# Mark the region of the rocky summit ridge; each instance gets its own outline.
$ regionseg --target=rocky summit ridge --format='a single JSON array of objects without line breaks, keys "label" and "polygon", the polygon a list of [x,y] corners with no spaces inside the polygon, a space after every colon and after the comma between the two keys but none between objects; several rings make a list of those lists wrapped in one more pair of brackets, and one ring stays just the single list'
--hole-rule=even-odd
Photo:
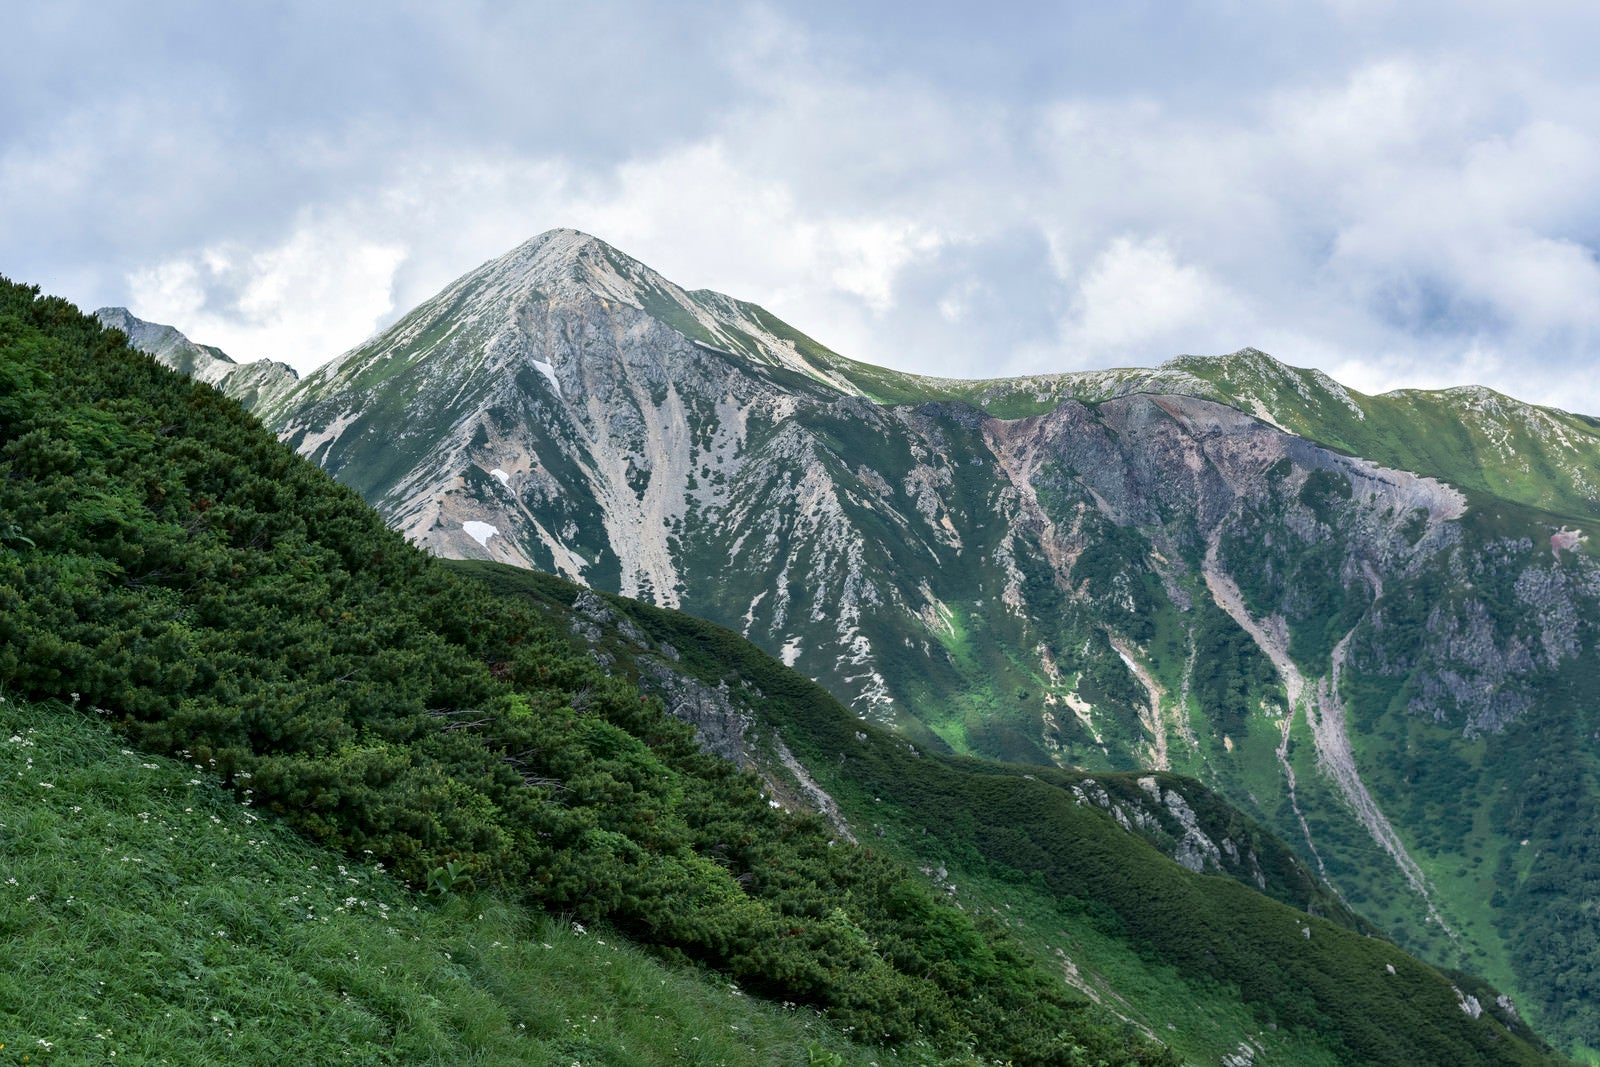
[{"label": "rocky summit ridge", "polygon": [[1485,972],[1566,1042],[1599,1046],[1600,931],[1588,894],[1600,881],[1583,858],[1600,846],[1600,726],[1586,694],[1600,684],[1600,571],[1585,542],[1600,517],[1600,422],[1475,389],[1365,395],[1254,350],[1140,368],[971,382],[919,377],[848,361],[749,302],[680,287],[590,235],[556,229],[467,274],[372,339],[253,408],[287,442],[363,493],[395,527],[440,556],[512,562],[719,621],[820,682],[857,713],[926,746],[1086,771],[1169,770],[1195,776],[1283,836],[1359,910],[1429,960]]},{"label": "rocky summit ridge", "polygon": [[418,361],[445,352],[455,361],[472,361],[474,351],[486,357],[481,368],[499,370],[514,369],[519,359],[533,364],[556,392],[584,385],[584,371],[570,359],[555,364],[539,356],[557,354],[537,332],[542,323],[532,317],[540,307],[575,307],[604,310],[615,304],[645,311],[674,325],[692,342],[818,377],[841,389],[853,391],[845,380],[805,361],[791,340],[770,334],[745,315],[739,302],[705,291],[691,293],[595,237],[569,228],[545,232],[458,279],[377,337],[340,356],[311,375],[305,391],[316,393],[334,390],[360,376],[375,360],[391,358],[397,350]]},{"label": "rocky summit ridge", "polygon": [[165,364],[197,380],[214,386],[252,408],[269,406],[279,401],[296,383],[299,375],[286,364],[266,359],[240,365],[219,348],[196,344],[173,327],[146,322],[132,315],[125,307],[105,307],[94,313],[103,325],[124,331],[133,345],[153,355]]}]

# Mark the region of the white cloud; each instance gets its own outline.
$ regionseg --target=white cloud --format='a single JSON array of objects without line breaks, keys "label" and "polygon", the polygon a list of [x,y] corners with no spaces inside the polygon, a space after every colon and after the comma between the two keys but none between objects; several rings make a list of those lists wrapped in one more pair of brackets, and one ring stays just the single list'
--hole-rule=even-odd
[{"label": "white cloud", "polygon": [[1062,331],[1070,349],[1116,360],[1145,357],[1176,339],[1210,332],[1211,322],[1232,318],[1236,302],[1226,290],[1193,264],[1181,263],[1161,238],[1115,237],[1082,275],[1072,315]]},{"label": "white cloud", "polygon": [[896,274],[915,258],[934,251],[942,241],[931,229],[912,223],[869,220],[862,222],[835,222],[826,227],[834,254],[843,261],[831,271],[830,278],[836,286],[845,292],[861,297],[870,309],[876,312],[886,311],[894,305],[894,286]]},{"label": "white cloud", "polygon": [[784,308],[799,328],[832,335],[863,332],[871,318],[894,307],[897,275],[912,263],[938,249],[948,238],[937,227],[914,218],[804,202],[784,176],[752,168],[720,140],[690,145],[657,158],[632,160],[617,170],[614,180],[590,183],[582,197],[569,205],[569,223],[602,237],[689,288],[712,288]]},{"label": "white cloud", "polygon": [[213,252],[202,252],[197,258],[199,262],[192,260],[171,260],[139,271],[129,279],[136,307],[153,321],[159,317],[164,323],[189,322],[205,312],[206,295],[202,281],[201,264],[210,272],[212,263],[221,258]]},{"label": "white cloud", "polygon": [[341,229],[326,229],[306,222],[281,244],[259,251],[221,246],[209,247],[138,270],[128,279],[134,313],[151,321],[179,324],[192,339],[219,347],[241,363],[265,357],[287,362],[304,373],[370,331],[394,309],[392,290],[394,275],[405,254],[402,246],[370,242]]},{"label": "white cloud", "polygon": [[[1576,3],[1442,5],[1333,0],[1307,6],[1247,1],[1109,18],[1072,4],[1048,18],[999,20],[977,41],[977,15],[738,3],[680,18],[625,4],[596,13],[545,8],[513,15],[473,4],[447,18],[404,7],[378,25],[312,5],[204,18],[159,5],[137,17],[79,20],[142,61],[106,82],[64,59],[72,18],[18,49],[20,66],[0,71],[0,86],[17,104],[0,118],[0,268],[31,281],[72,283],[85,302],[120,303],[242,357],[325,360],[483,261],[554,225],[590,230],[680,282],[756,300],[849,356],[915,369],[970,375],[1087,367],[1260,345],[1289,362],[1361,377],[1354,386],[1470,381],[1600,412],[1600,384],[1586,385],[1600,331],[1600,133],[1600,81],[1589,53],[1600,18]],[[177,18],[203,61],[173,52]]]}]

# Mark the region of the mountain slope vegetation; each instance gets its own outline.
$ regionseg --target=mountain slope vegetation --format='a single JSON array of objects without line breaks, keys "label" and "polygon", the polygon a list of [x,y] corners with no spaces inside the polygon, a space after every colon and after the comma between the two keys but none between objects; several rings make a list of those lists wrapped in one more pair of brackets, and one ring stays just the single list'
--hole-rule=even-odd
[{"label": "mountain slope vegetation", "polygon": [[117,1062],[223,1065],[280,1063],[423,1064],[681,1064],[803,1067],[816,1059],[843,1064],[929,1064],[938,1055],[918,1042],[900,1052],[857,1044],[814,1013],[744,995],[721,976],[669,967],[604,928],[574,925],[491,892],[420,893],[408,889],[369,856],[349,857],[312,844],[235,797],[190,763],[129,749],[109,725],[67,703],[26,704],[11,698],[0,703],[0,837],[0,925],[9,964],[0,974],[0,1042],[13,1063],[54,1064]]},{"label": "mountain slope vegetation", "polygon": [[[723,714],[739,720],[739,728],[771,727],[765,745],[790,745],[869,839],[921,865],[959,863],[970,878],[1020,905],[1025,900],[1051,924],[1112,933],[1199,1000],[1221,984],[1285,1034],[1335,1036],[1335,1062],[1433,1062],[1474,1055],[1437,1029],[1399,1034],[1386,1014],[1396,999],[1419,1004],[1430,995],[1421,988],[1401,988],[1404,969],[1394,949],[1311,877],[1286,848],[1197,784],[1168,775],[1089,775],[998,764],[924,750],[856,719],[820,687],[787,670],[737,635],[704,620],[619,597],[607,597],[611,633],[597,640],[589,621],[609,619],[591,605],[571,630],[620,670],[646,683],[662,676],[649,651],[663,650],[679,672],[734,696]],[[1250,876],[1196,878],[1155,854],[1177,836],[1153,825],[1165,805],[1189,814],[1188,841],[1214,839],[1245,854],[1264,891],[1329,919],[1285,909],[1240,886],[1253,883]],[[456,564],[505,592],[562,610],[593,595],[552,576],[491,564]],[[1437,1020],[1460,1021],[1443,1008],[1470,995],[1515,1027],[1521,1025],[1480,981],[1456,974],[1448,997],[1436,986]],[[1304,1062],[1315,1053],[1299,1047],[1275,1050],[1285,1063]],[[670,680],[661,691],[669,706],[687,695]],[[1275,1057],[1261,1047],[1262,1063]]]},{"label": "mountain slope vegetation", "polygon": [[[583,920],[604,919],[671,959],[717,968],[753,992],[812,1005],[871,1041],[915,1041],[1024,1062],[1173,1062],[1170,1053],[1106,1016],[1033,962],[1004,929],[952,907],[925,880],[881,852],[841,844],[823,819],[774,809],[755,779],[697,748],[692,733],[622,676],[608,675],[535,612],[460,578],[389,530],[359,498],[295,456],[215,389],[177,377],[65,303],[4,282],[0,311],[0,682],[14,693],[104,709],[136,746],[174,754],[322,845],[383,861],[416,885],[445,874]],[[1002,770],[941,764],[937,775],[1021,825],[1043,812],[1099,846],[1030,856],[1021,839],[989,843],[1014,868],[1033,867],[1061,893],[1116,897],[1139,942],[1159,945],[1167,921],[1204,924],[1183,965],[1224,982],[1262,982],[1257,1001],[1292,1025],[1323,1029],[1334,1050],[1356,1062],[1540,1062],[1546,1057],[1492,1015],[1468,1015],[1450,981],[1382,943],[1318,921],[1308,950],[1288,910],[1227,880],[1192,875],[1068,799],[1068,790]],[[1277,917],[1266,957],[1223,948],[1252,908]],[[1170,916],[1139,910],[1134,897],[1150,879],[1171,889]],[[1271,998],[1273,967],[1288,968],[1290,996],[1314,1006],[1309,1016]],[[1405,997],[1380,990],[1390,965]],[[1369,977],[1346,987],[1345,965]],[[1237,914],[1205,915],[1218,902]]]},{"label": "mountain slope vegetation", "polygon": [[440,867],[584,921],[605,919],[675,959],[717,966],[752,991],[817,1006],[872,1041],[927,1040],[1032,1062],[1072,1062],[1083,1048],[1116,1062],[1163,1062],[1165,1053],[1098,1020],[1096,1011],[1019,956],[1008,940],[940,902],[914,873],[861,849],[835,848],[821,821],[771,809],[753,781],[695,747],[691,730],[477,586],[459,581],[391,531],[357,497],[287,451],[231,400],[175,376],[66,304],[7,282],[0,320],[0,428],[4,438],[0,578],[0,682],[29,697],[69,696],[109,711],[138,746],[181,755],[318,842],[354,855],[372,854],[418,885]]},{"label": "mountain slope vegetation", "polygon": [[1600,429],[1593,420],[1473,389],[1365,396],[1254,351],[1127,369],[970,383],[924,378],[848,361],[751,303],[680,287],[593,237],[564,229],[539,236],[469,273],[385,331],[255,409],[294,448],[355,488],[411,540],[442,556],[527,566],[717,621],[818,682],[854,712],[924,748],[1104,775],[1146,769],[1194,776],[1287,842],[1349,905],[1433,964],[1486,973],[1568,1048],[1600,1054],[1600,913],[1586,907],[1595,879],[1585,860],[1600,771],[1588,695],[1600,671],[1600,570],[1586,541],[1600,514]]}]

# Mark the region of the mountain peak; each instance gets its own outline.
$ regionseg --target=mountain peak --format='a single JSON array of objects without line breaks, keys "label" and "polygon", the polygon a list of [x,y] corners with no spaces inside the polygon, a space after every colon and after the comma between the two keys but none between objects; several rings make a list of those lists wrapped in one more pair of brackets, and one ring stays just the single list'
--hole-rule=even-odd
[{"label": "mountain peak", "polygon": [[594,236],[571,228],[557,228],[539,234],[473,272],[468,279],[497,282],[493,287],[504,291],[504,286],[537,290],[544,294],[568,296],[585,289],[601,297],[641,306],[641,291],[677,288],[648,267]]},{"label": "mountain peak", "polygon": [[[428,374],[467,376],[491,365],[499,369],[524,362],[536,368],[560,399],[564,386],[577,386],[577,377],[564,368],[576,366],[586,349],[582,344],[560,353],[550,348],[553,340],[533,329],[533,322],[550,323],[551,316],[591,325],[650,319],[682,338],[679,342],[764,366],[795,372],[840,392],[855,394],[861,391],[833,369],[821,347],[756,306],[707,290],[690,292],[597,237],[572,228],[556,228],[537,235],[452,282],[384,332],[317,369],[307,387],[322,392],[344,388],[380,362],[392,369],[391,357],[403,351],[406,364],[414,366],[438,353],[447,354],[454,369],[438,368]],[[636,350],[632,357],[658,364],[675,345],[665,340],[653,348]]]},{"label": "mountain peak", "polygon": [[542,264],[576,266],[598,255],[620,255],[616,250],[597,237],[572,228],[555,228],[541,233],[525,241],[492,262],[538,262]]},{"label": "mountain peak", "polygon": [[104,326],[121,330],[127,337],[131,345],[149,354],[165,365],[201,381],[215,385],[238,365],[220,349],[196,344],[173,326],[141,320],[125,307],[104,307],[93,313]]},{"label": "mountain peak", "polygon": [[517,247],[520,249],[552,247],[566,249],[577,249],[593,245],[609,246],[603,241],[595,236],[571,227],[557,227],[545,231],[530,238]]}]

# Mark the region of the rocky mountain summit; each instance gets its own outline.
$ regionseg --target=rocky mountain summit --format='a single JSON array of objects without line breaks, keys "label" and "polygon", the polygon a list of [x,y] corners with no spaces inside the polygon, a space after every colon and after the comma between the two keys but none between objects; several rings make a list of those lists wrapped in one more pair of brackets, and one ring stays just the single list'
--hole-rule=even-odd
[{"label": "rocky mountain summit", "polygon": [[[1473,388],[1366,396],[1251,349],[1224,357],[1183,357],[1156,367],[969,382],[906,375],[844,359],[758,307],[716,293],[685,290],[595,238],[558,229],[466,275],[377,336],[285,389],[245,394],[233,372],[217,378],[296,448],[360,491],[409,538],[444,556],[515,563],[702,616],[736,630],[825,686],[858,714],[922,744],[1064,769],[1172,771],[1195,776],[1283,836],[1361,912],[1427,958],[1480,971],[1516,992],[1552,1033],[1600,1047],[1600,919],[1587,904],[1600,875],[1586,858],[1600,827],[1600,729],[1589,697],[1599,679],[1600,572],[1584,540],[1600,515],[1600,422]],[[172,346],[156,355],[203,377],[215,368]]]}]

